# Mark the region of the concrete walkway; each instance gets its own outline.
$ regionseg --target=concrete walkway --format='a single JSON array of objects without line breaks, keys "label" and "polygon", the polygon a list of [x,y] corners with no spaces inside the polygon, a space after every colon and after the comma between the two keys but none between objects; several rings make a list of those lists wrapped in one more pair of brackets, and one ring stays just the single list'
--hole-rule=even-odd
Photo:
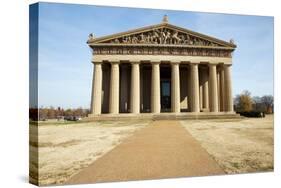
[{"label": "concrete walkway", "polygon": [[218,165],[193,137],[189,133],[187,130],[182,127],[178,121],[156,121],[151,123],[148,127],[142,129],[126,140],[118,146],[86,168],[79,173],[71,177],[66,183],[67,184],[87,183],[134,180],[155,179],[179,177],[212,175],[223,174],[225,173]]}]

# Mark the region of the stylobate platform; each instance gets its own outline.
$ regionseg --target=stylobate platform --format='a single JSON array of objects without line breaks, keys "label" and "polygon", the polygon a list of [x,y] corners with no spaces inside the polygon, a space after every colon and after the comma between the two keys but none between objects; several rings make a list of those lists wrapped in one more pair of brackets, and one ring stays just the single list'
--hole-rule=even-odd
[{"label": "stylobate platform", "polygon": [[168,119],[173,120],[194,119],[226,119],[241,118],[239,114],[237,114],[234,112],[202,112],[198,113],[190,112],[172,113],[166,112],[164,113],[160,113],[156,114],[150,113],[144,113],[136,114],[130,113],[110,114],[93,115],[91,114],[87,117],[82,120],[85,121],[92,121],[113,120],[140,120],[144,119],[149,120],[164,120]]}]

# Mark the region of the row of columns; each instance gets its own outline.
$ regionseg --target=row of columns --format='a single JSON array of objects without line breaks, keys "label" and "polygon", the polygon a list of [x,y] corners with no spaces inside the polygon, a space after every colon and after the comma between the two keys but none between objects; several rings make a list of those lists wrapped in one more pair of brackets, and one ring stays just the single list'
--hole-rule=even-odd
[{"label": "row of columns", "polygon": [[[198,63],[191,63],[190,66],[191,91],[190,106],[192,112],[200,112],[200,108],[208,108],[212,112],[218,112],[219,108],[227,112],[232,112],[233,110],[231,75],[231,66],[224,64],[218,78],[216,64],[209,64],[209,78],[206,74],[202,74],[203,83],[202,88],[199,88],[199,74]],[[119,114],[119,63],[115,62],[111,62],[111,68],[109,106],[109,113],[114,114]],[[131,88],[130,105],[131,113],[137,114],[140,113],[140,70],[138,62],[133,62],[131,70]],[[102,80],[102,67],[101,63],[95,63],[94,71],[91,109],[91,113],[97,115],[101,114]],[[160,113],[161,109],[160,98],[160,63],[157,62],[152,63],[151,98],[151,113]],[[180,82],[179,63],[171,63],[171,106],[172,112],[179,113],[180,111]],[[218,90],[218,84],[222,84],[223,86]]]}]

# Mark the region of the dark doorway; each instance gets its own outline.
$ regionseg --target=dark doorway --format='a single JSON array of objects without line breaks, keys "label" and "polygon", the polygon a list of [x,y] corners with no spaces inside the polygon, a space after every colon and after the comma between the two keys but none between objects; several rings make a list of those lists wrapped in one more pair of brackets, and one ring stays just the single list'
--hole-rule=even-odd
[{"label": "dark doorway", "polygon": [[164,112],[169,112],[171,109],[171,84],[170,80],[163,79],[162,81],[161,79],[161,111]]}]

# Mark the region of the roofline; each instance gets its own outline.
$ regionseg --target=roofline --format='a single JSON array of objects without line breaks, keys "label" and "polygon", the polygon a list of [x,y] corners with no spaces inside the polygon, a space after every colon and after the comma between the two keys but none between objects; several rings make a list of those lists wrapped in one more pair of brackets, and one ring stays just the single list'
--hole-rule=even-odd
[{"label": "roofline", "polygon": [[109,39],[120,35],[124,35],[128,34],[129,35],[133,33],[137,33],[143,31],[153,29],[155,26],[155,28],[161,26],[168,25],[164,23],[160,23],[162,24],[156,24],[142,27],[135,29],[131,29],[126,31],[120,32],[113,34],[107,35],[90,40],[92,41],[87,41],[88,45],[89,44],[96,42],[99,42],[104,40],[108,40]]},{"label": "roofline", "polygon": [[143,27],[135,29],[128,30],[126,31],[113,34],[100,37],[87,41],[87,43],[90,47],[92,45],[90,44],[95,44],[98,42],[102,42],[105,40],[109,40],[116,37],[123,35],[127,35],[136,34],[139,32],[143,32],[147,30],[149,30],[160,27],[167,26],[173,28],[182,32],[186,32],[190,33],[190,34],[203,39],[208,40],[208,39],[216,42],[220,44],[225,45],[229,47],[235,48],[237,47],[236,45],[214,37],[197,32],[184,28],[167,23],[159,23],[161,24],[156,24]]}]

